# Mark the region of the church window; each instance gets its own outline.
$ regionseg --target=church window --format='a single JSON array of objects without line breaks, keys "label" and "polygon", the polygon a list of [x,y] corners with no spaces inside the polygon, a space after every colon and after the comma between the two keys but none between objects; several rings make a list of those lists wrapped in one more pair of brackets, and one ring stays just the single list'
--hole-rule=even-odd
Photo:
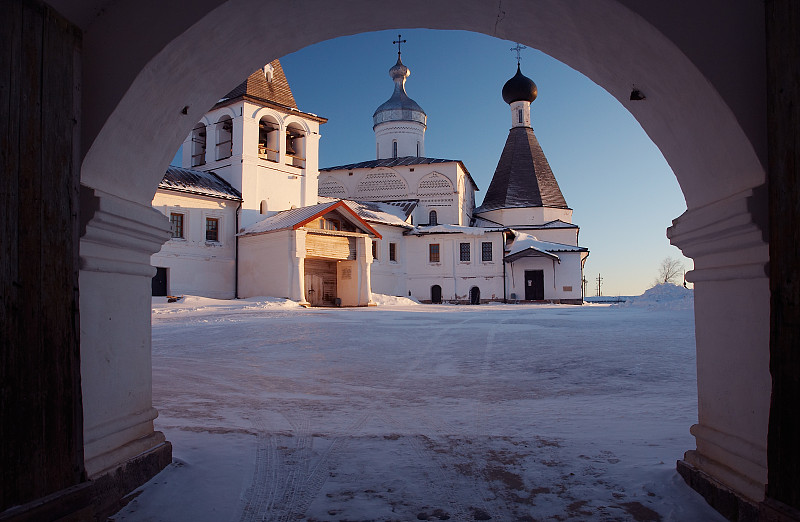
[{"label": "church window", "polygon": [[436,211],[432,209],[429,213],[429,225],[438,225],[438,216]]},{"label": "church window", "polygon": [[389,259],[392,263],[397,261],[396,250],[396,243],[390,242],[389,245]]},{"label": "church window", "polygon": [[440,244],[429,244],[429,262],[434,263],[440,263]]},{"label": "church window", "polygon": [[420,142],[417,142],[416,145],[416,156],[419,157],[420,155]]},{"label": "church window", "polygon": [[268,206],[268,204],[266,200],[262,200],[260,204],[260,214],[266,214]]},{"label": "church window", "polygon": [[398,148],[397,141],[393,141],[392,143],[393,153],[392,151],[392,156],[393,158],[397,158],[398,156]]},{"label": "church window", "polygon": [[518,123],[522,124],[523,122],[523,111],[522,109],[518,109]]},{"label": "church window", "polygon": [[485,262],[492,261],[492,242],[482,242],[482,261]]},{"label": "church window", "polygon": [[460,261],[465,262],[470,262],[470,243],[466,242],[462,242],[460,245]]},{"label": "church window", "polygon": [[205,165],[206,141],[206,128],[204,124],[198,123],[192,131],[191,158],[191,167]]},{"label": "church window", "polygon": [[378,256],[379,251],[378,242],[377,240],[373,240],[372,243],[372,256],[375,261],[378,261],[379,257]]},{"label": "church window", "polygon": [[218,241],[219,235],[218,236],[219,224],[219,218],[206,218],[206,241]]},{"label": "church window", "polygon": [[184,239],[184,214],[180,213],[170,213],[171,237],[173,238]]},{"label": "church window", "polygon": [[217,142],[216,159],[219,160],[230,158],[232,155],[232,121],[230,117],[225,116],[216,124]]}]

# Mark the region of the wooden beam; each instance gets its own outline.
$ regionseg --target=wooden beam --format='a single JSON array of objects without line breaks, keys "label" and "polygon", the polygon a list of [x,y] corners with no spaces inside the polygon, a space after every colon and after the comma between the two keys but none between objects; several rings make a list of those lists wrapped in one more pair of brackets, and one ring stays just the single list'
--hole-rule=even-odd
[{"label": "wooden beam", "polygon": [[767,502],[761,507],[768,506],[770,512],[782,504],[787,512],[800,509],[800,403],[800,3],[795,0],[767,0],[765,4],[768,93],[768,177],[770,212],[770,281],[771,303],[770,364],[772,387],[768,442],[768,471]]},{"label": "wooden beam", "polygon": [[74,486],[84,481],[78,299],[78,200],[79,178],[77,137],[80,31],[44,3],[34,0],[0,0],[0,75],[0,192],[0,280],[2,299],[0,318],[0,467],[4,479],[0,488],[0,511]]}]

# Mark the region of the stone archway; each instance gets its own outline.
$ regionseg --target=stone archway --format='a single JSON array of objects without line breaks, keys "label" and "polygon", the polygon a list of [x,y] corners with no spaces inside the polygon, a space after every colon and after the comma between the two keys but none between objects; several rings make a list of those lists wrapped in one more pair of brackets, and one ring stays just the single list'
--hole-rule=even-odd
[{"label": "stone archway", "polygon": [[[583,73],[606,89],[633,114],[670,163],[684,193],[688,209],[669,230],[670,239],[695,261],[700,420],[693,429],[698,448],[687,455],[687,471],[696,478],[701,471],[752,503],[762,500],[766,479],[766,442],[769,407],[769,286],[764,267],[767,263],[765,171],[766,154],[763,8],[755,2],[709,2],[700,7],[687,0],[664,5],[639,5],[628,0],[564,2],[556,0],[514,0],[496,5],[477,0],[379,5],[367,0],[356,0],[331,12],[323,0],[311,0],[299,6],[293,16],[278,23],[268,4],[254,0],[213,1],[189,9],[176,2],[151,7],[119,2],[99,9],[94,1],[51,3],[83,31],[82,72],[82,219],[80,293],[82,374],[86,468],[91,476],[99,476],[160,445],[164,441],[152,428],[149,353],[149,257],[167,237],[168,226],[148,205],[171,155],[207,108],[239,80],[266,61],[328,38],[370,30],[406,27],[471,30],[515,41],[540,49]],[[634,88],[646,95],[646,103],[629,99]],[[683,22],[686,12],[692,13],[692,29]],[[148,39],[129,37],[147,28]],[[198,75],[208,80],[198,86]]]}]

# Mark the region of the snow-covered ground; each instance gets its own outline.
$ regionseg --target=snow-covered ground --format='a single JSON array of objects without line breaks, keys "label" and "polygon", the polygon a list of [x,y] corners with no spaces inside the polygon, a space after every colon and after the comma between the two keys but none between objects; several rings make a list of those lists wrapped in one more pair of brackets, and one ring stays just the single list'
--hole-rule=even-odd
[{"label": "snow-covered ground", "polygon": [[674,463],[694,444],[688,428],[697,421],[693,310],[631,306],[486,305],[480,306],[423,305],[377,298],[384,306],[358,309],[303,309],[286,300],[260,299],[233,301],[187,298],[178,303],[155,302],[153,308],[153,355],[154,403],[161,413],[155,424],[174,445],[174,463],[148,483],[114,521],[399,520],[566,520],[705,521],[724,520],[680,480]]}]

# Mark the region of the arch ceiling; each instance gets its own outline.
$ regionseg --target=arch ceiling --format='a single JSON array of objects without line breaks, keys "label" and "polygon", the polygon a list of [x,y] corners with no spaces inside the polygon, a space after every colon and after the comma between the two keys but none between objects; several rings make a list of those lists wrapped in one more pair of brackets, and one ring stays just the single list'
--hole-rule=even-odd
[{"label": "arch ceiling", "polygon": [[[323,40],[355,33],[401,27],[468,30],[519,42],[538,49],[571,66],[605,88],[631,112],[664,155],[676,175],[690,209],[764,183],[765,131],[764,57],[757,52],[764,37],[763,8],[758,2],[709,1],[698,7],[690,0],[654,4],[621,0],[504,0],[500,5],[479,0],[429,1],[415,0],[392,4],[353,0],[330,11],[325,0],[310,0],[293,6],[292,17],[275,16],[274,4],[259,0],[199,1],[186,8],[186,2],[71,2],[57,0],[52,4],[84,29],[82,136],[84,152],[81,181],[88,186],[148,204],[175,150],[210,106],[263,63]],[[628,100],[633,85],[648,97],[643,101]]]}]

